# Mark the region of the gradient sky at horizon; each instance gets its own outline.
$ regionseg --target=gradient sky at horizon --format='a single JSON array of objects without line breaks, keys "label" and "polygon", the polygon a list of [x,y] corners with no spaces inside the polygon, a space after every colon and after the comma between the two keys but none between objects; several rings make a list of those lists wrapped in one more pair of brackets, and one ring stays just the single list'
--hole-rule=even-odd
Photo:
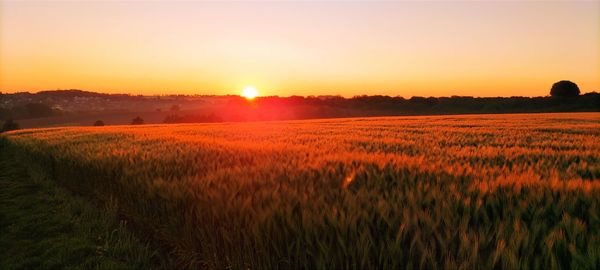
[{"label": "gradient sky at horizon", "polygon": [[583,92],[600,91],[600,1],[514,2],[321,2],[227,2],[95,1],[91,2],[3,1],[0,5],[0,91],[7,92],[73,88],[113,93],[152,94],[239,94],[245,85],[253,85],[264,95],[362,95],[438,96],[461,95],[486,96],[546,96],[553,82],[564,79],[575,81]]}]

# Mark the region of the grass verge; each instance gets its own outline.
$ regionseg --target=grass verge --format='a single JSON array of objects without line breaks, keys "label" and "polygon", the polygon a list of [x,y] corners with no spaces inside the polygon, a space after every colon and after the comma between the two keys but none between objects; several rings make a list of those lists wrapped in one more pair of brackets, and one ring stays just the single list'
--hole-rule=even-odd
[{"label": "grass verge", "polygon": [[59,187],[39,170],[19,164],[15,159],[15,153],[0,144],[0,232],[0,269],[143,269],[158,268],[156,261],[157,253],[127,232],[125,222],[119,221],[115,212],[108,208],[99,210],[82,198],[78,197]]}]

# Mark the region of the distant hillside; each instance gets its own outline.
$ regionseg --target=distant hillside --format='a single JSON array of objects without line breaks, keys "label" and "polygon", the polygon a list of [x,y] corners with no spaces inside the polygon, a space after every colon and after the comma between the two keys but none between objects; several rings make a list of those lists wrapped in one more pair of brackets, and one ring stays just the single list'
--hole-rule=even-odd
[{"label": "distant hillside", "polygon": [[51,90],[34,93],[25,92],[0,95],[0,120],[14,119],[22,121],[26,119],[37,119],[26,122],[28,127],[71,125],[88,125],[97,120],[104,120],[108,124],[126,124],[131,121],[130,117],[139,116],[146,119],[145,123],[185,123],[235,121],[258,121],[374,116],[419,115],[522,113],[573,112],[600,112],[600,94],[595,92],[571,97],[478,97],[462,96],[440,97],[412,97],[408,99],[398,96],[357,96],[350,98],[338,96],[295,96],[287,97],[269,96],[248,100],[239,96],[188,96],[184,95],[150,96],[119,94],[106,94],[73,89],[71,90]]},{"label": "distant hillside", "polygon": [[111,95],[109,94],[93,92],[75,89],[71,89],[69,90],[47,90],[38,92],[34,95],[44,96],[63,97],[67,98],[70,97],[108,97]]}]

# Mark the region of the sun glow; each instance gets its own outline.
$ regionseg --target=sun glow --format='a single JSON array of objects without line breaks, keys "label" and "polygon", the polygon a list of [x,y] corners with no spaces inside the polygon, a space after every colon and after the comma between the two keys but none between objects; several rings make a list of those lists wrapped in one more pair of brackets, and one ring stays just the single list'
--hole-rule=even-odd
[{"label": "sun glow", "polygon": [[241,96],[245,97],[247,99],[253,99],[259,95],[259,94],[256,88],[252,86],[246,86],[243,90]]}]

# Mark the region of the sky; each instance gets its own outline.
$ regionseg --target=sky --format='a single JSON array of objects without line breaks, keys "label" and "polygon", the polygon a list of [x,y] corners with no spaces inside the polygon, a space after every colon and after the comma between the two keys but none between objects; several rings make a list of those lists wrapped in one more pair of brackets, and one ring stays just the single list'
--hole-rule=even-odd
[{"label": "sky", "polygon": [[1,1],[0,6],[0,92],[10,92],[55,89],[80,89],[111,93],[152,94],[239,94],[245,86],[255,86],[262,95],[337,95],[444,96],[459,95],[482,96],[545,96],[554,82],[565,79],[575,81],[583,92],[600,91],[600,1],[454,1],[348,2],[344,1],[310,2],[88,1]]}]

